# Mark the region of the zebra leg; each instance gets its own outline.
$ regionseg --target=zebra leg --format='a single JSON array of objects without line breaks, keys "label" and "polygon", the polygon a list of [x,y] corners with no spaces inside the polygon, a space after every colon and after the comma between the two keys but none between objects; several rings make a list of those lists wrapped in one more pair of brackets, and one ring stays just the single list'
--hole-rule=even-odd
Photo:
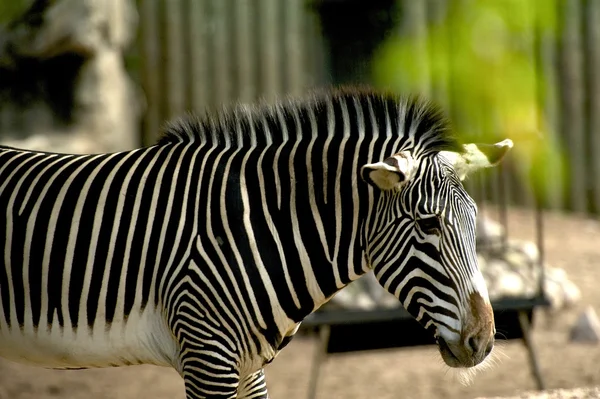
[{"label": "zebra leg", "polygon": [[238,387],[240,382],[239,374],[236,367],[232,366],[224,353],[217,348],[209,348],[205,347],[198,350],[186,350],[181,358],[181,374],[184,380],[187,399],[232,399],[237,398]]},{"label": "zebra leg", "polygon": [[264,369],[261,369],[256,372],[247,376],[241,380],[240,384],[238,388],[238,399],[268,399],[268,395],[265,376],[264,373]]}]

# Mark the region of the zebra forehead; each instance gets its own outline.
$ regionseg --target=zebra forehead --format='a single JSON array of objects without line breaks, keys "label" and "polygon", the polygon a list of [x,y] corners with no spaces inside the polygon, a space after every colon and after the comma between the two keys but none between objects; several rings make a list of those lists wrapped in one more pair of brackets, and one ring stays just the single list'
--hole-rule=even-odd
[{"label": "zebra forehead", "polygon": [[476,215],[477,209],[475,202],[470,196],[457,176],[451,168],[438,164],[433,160],[430,164],[423,168],[411,182],[407,186],[404,193],[404,200],[409,202],[413,208],[417,210],[417,213],[422,215],[433,214],[444,216],[458,213],[464,215]]},{"label": "zebra forehead", "polygon": [[452,167],[442,159],[436,155],[419,158],[417,162],[417,170],[412,181],[410,186],[414,189],[423,190],[432,194],[436,192],[443,193],[449,190],[457,190],[464,191],[464,188],[458,176]]}]

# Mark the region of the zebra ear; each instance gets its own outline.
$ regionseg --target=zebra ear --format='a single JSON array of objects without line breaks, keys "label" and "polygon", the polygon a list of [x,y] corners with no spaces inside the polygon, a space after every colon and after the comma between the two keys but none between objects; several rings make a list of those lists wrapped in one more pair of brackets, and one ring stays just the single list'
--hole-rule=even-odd
[{"label": "zebra ear", "polygon": [[361,169],[361,176],[364,181],[377,188],[383,190],[391,190],[400,188],[405,183],[409,180],[414,169],[414,160],[410,154],[406,152],[402,152],[394,155],[382,161],[364,165]]},{"label": "zebra ear", "polygon": [[513,147],[513,143],[509,138],[495,144],[468,144],[464,145],[464,153],[460,154],[452,152],[443,151],[440,154],[448,158],[454,165],[455,170],[461,180],[463,180],[473,171],[483,168],[495,166],[499,164],[508,151]]}]

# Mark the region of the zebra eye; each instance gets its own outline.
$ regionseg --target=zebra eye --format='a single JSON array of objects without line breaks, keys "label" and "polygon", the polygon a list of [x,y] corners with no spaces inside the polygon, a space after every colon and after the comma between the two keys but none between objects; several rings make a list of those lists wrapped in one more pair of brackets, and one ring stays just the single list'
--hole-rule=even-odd
[{"label": "zebra eye", "polygon": [[436,216],[432,216],[430,217],[417,219],[417,223],[419,227],[424,233],[429,234],[434,234],[439,235],[441,231],[440,217]]}]

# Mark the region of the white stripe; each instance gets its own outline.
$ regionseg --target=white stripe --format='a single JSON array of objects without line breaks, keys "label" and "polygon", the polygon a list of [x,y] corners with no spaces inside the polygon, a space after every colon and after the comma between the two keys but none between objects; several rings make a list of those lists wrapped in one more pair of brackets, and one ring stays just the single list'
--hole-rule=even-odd
[{"label": "white stripe", "polygon": [[[294,119],[296,123],[296,129],[297,131],[296,140],[290,154],[288,164],[290,172],[291,187],[290,198],[291,219],[294,241],[299,257],[301,266],[304,273],[306,286],[315,304],[320,304],[324,301],[325,297],[321,290],[314,273],[313,266],[300,233],[300,223],[297,212],[295,212],[296,206],[296,199],[297,195],[295,182],[296,178],[294,163],[296,152],[302,138],[301,123],[296,109],[294,109]],[[339,282],[339,272],[336,276],[336,282]]]},{"label": "white stripe", "polygon": [[[47,315],[49,303],[48,288],[49,268],[50,258],[56,225],[56,221],[57,215],[51,215],[44,244],[44,253],[42,263],[42,280],[41,284],[42,290],[41,305],[41,315],[39,327],[48,325]],[[67,161],[64,165],[43,183],[44,187],[37,200],[28,219],[26,231],[27,235],[25,242],[25,255],[27,258],[31,250],[30,245],[33,244],[32,238],[36,221],[41,204],[46,198],[47,192],[54,181],[67,167],[76,162],[80,158],[72,157],[61,157],[60,161]],[[36,178],[36,182],[32,184],[31,192],[43,174],[41,172]]]},{"label": "white stripe", "polygon": [[[13,178],[20,178],[18,184],[13,191],[5,211],[6,215],[4,261],[5,270],[7,274],[8,287],[4,287],[9,291],[9,312],[11,323],[10,330],[18,326],[16,320],[15,296],[13,284],[9,283],[13,281],[12,274],[12,268],[11,261],[13,217],[13,210],[15,198],[19,192],[22,184],[32,168],[30,167],[23,176],[19,176],[19,170],[30,162],[36,162],[35,156],[19,163],[6,179],[4,183],[0,188],[0,194],[6,187]],[[29,252],[24,253],[24,272],[28,282],[28,266]],[[30,300],[24,280],[25,296],[25,305],[29,304]],[[22,154],[19,155],[9,160],[4,166],[2,170],[14,161],[18,160]],[[6,315],[3,319],[4,329],[9,330],[7,323]],[[25,322],[27,326],[27,318]]]},{"label": "white stripe", "polygon": [[[88,254],[88,258],[85,267],[85,271],[82,294],[79,311],[80,319],[87,320],[87,300],[89,296],[89,290],[95,259],[97,246],[103,215],[108,194],[115,176],[117,172],[132,154],[127,152],[124,157],[115,165],[103,183],[102,191],[100,193],[98,201],[90,239],[90,246]],[[105,301],[98,301],[98,307],[92,332],[103,333],[105,328]],[[105,265],[106,270],[103,279],[106,279],[106,275],[109,268]],[[96,267],[102,267],[101,263],[96,265]],[[100,295],[103,293],[101,289]]]},{"label": "white stripe", "polygon": [[[63,184],[55,200],[50,216],[48,227],[48,232],[52,231],[53,233],[58,229],[66,228],[58,218],[66,196],[67,192],[74,180],[81,171],[94,160],[98,159],[102,155],[98,155],[83,162],[72,172],[69,175]],[[61,298],[60,303],[63,316],[63,333],[66,340],[73,339],[72,323],[70,319],[68,304],[68,292],[72,263],[65,260],[63,266]],[[74,214],[71,226],[71,234],[73,233],[73,224],[77,225],[79,221]],[[51,238],[47,236],[47,241],[53,242],[53,234]],[[70,235],[69,241],[74,236]],[[67,251],[70,248],[67,245]],[[80,160],[81,158],[76,158]]]}]

